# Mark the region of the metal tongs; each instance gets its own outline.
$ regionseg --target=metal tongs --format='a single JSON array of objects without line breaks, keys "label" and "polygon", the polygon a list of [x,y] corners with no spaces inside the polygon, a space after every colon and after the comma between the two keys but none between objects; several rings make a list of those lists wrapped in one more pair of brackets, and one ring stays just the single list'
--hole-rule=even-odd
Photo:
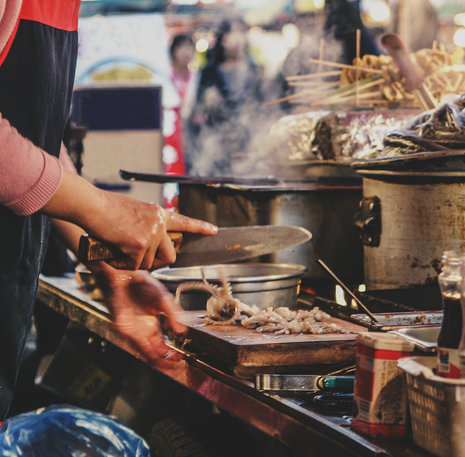
[{"label": "metal tongs", "polygon": [[372,322],[378,323],[377,319],[374,316],[370,311],[352,291],[341,281],[338,277],[321,259],[317,259],[317,262],[333,277],[336,281],[356,302],[364,311],[368,315]]}]

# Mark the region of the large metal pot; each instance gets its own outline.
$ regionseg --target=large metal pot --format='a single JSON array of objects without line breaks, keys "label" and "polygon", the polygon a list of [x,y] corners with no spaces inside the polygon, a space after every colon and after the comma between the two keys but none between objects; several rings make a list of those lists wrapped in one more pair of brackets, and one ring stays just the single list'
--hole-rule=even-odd
[{"label": "large metal pot", "polygon": [[442,255],[445,250],[463,250],[465,246],[465,184],[464,155],[463,150],[460,154],[456,152],[449,156],[445,153],[429,153],[389,159],[366,163],[361,162],[353,165],[363,177],[363,195],[357,220],[363,235],[364,269],[365,281],[368,289],[390,289],[402,287],[431,285],[436,283]]},{"label": "large metal pot", "polygon": [[[291,307],[295,306],[301,280],[305,268],[301,265],[281,264],[246,263],[214,265],[201,267],[163,268],[155,271],[151,274],[157,279],[163,282],[170,292],[175,294],[179,285],[188,281],[202,281],[202,269],[208,282],[219,285],[222,275],[229,280],[233,297],[234,297],[249,305],[255,305],[261,308],[274,307]],[[205,304],[210,295],[202,291],[196,290],[189,290],[180,295],[180,302],[183,308],[188,310],[199,309],[205,309]]]},{"label": "large metal pot", "polygon": [[182,214],[203,219],[222,226],[259,225],[265,224],[284,225],[296,225],[306,228],[312,232],[312,242],[302,245],[279,251],[260,261],[300,264],[306,266],[308,278],[319,280],[328,280],[328,276],[314,260],[320,257],[334,269],[343,280],[351,284],[358,284],[363,280],[362,245],[353,221],[362,193],[361,186],[325,186],[301,183],[292,185],[259,187],[234,186],[230,185],[214,186],[180,185],[179,209]]}]

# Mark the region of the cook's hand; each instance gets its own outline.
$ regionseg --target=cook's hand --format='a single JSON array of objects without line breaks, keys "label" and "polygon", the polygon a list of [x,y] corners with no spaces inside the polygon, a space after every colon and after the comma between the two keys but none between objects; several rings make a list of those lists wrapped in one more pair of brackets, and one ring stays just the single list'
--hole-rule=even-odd
[{"label": "cook's hand", "polygon": [[180,307],[175,303],[174,298],[162,284],[151,276],[148,272],[140,271],[129,271],[117,270],[99,261],[92,269],[95,276],[104,295],[107,304],[111,312],[112,321],[119,332],[127,337],[141,357],[153,366],[170,367],[182,358],[179,353],[171,349],[165,344],[164,339],[157,316],[163,314],[172,330],[176,333],[181,334],[186,332],[186,327],[176,320],[176,312],[181,311]]},{"label": "cook's hand", "polygon": [[218,228],[208,223],[184,216],[175,212],[166,210],[158,205],[135,200],[118,194],[106,192],[104,198],[108,201],[104,206],[106,210],[105,220],[94,220],[92,225],[88,227],[88,232],[98,238],[106,241],[117,247],[125,256],[123,260],[110,262],[110,264],[118,268],[135,269],[152,269],[172,263],[177,259],[173,243],[169,237],[167,231],[176,231],[198,233],[209,235],[216,233]]},{"label": "cook's hand", "polygon": [[152,269],[174,262],[176,257],[174,247],[166,231],[177,231],[197,233],[211,235],[217,233],[217,227],[206,222],[191,218],[166,210],[155,204],[147,203],[119,194],[100,190],[78,176],[65,171],[63,177],[62,183],[53,198],[44,206],[43,211],[57,218],[67,220],[76,224],[88,232],[91,236],[111,244],[120,250],[124,256],[123,260],[113,263],[118,268],[135,269]]}]

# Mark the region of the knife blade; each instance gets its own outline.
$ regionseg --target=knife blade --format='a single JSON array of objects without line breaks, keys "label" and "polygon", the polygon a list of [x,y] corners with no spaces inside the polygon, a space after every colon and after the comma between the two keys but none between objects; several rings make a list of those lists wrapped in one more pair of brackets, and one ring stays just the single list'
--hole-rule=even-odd
[{"label": "knife blade", "polygon": [[120,170],[119,172],[122,179],[145,182],[160,183],[168,183],[173,182],[181,184],[186,184],[202,186],[209,185],[233,185],[256,186],[274,186],[280,184],[280,180],[274,177],[252,178],[245,177],[241,178],[229,176],[219,177],[180,175],[169,175],[148,173],[134,172],[124,170]]},{"label": "knife blade", "polygon": [[[187,233],[182,233],[182,239],[177,241],[174,247],[177,251],[176,267],[228,263],[268,254],[304,243],[311,239],[311,233],[303,227],[289,226],[263,225],[261,226],[220,227],[216,235],[206,235]],[[114,247],[88,236],[83,236],[80,241],[79,250],[79,256],[82,261],[117,260],[123,256]]]}]

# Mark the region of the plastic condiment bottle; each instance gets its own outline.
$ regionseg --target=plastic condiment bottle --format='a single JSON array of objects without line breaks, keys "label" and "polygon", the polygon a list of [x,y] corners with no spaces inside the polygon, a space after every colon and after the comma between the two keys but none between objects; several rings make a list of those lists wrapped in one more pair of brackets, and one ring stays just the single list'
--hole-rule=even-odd
[{"label": "plastic condiment bottle", "polygon": [[463,324],[461,300],[462,296],[463,260],[463,255],[453,251],[447,251],[443,253],[442,264],[442,269],[438,279],[439,284],[441,291],[444,315],[441,329],[438,337],[437,346],[437,375],[448,378],[460,378],[460,368],[459,347],[462,337],[462,328]]}]

